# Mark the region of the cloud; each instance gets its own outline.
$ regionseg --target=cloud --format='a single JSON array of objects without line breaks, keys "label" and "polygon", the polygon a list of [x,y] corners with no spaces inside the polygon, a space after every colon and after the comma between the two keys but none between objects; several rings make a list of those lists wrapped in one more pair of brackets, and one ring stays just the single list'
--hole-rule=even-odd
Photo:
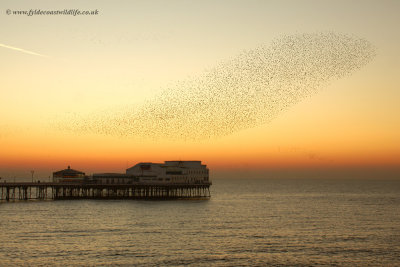
[{"label": "cloud", "polygon": [[19,48],[7,45],[0,43],[0,47],[2,47],[17,51],[32,55],[34,55],[44,57],[49,57],[46,55],[40,54],[35,52]]}]

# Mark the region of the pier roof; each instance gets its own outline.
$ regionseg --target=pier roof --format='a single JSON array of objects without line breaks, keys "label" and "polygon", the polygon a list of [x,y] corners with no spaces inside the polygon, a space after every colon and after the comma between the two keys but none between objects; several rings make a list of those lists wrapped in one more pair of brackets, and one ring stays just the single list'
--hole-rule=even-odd
[{"label": "pier roof", "polygon": [[53,175],[85,175],[85,173],[77,170],[71,169],[69,165],[67,169],[66,169],[54,172],[53,171]]}]

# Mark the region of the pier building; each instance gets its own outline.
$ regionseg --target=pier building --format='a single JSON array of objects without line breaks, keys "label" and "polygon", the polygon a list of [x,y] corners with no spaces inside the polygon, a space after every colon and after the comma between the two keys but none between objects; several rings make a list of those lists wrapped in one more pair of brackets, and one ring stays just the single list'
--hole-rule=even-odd
[{"label": "pier building", "polygon": [[166,161],[163,163],[139,163],[132,167],[126,170],[126,174],[129,174],[138,177],[140,182],[145,182],[150,183],[159,182],[166,183],[164,182],[177,183],[199,183],[208,182],[209,178],[209,171],[206,165],[201,164],[201,161]]},{"label": "pier building", "polygon": [[130,184],[135,182],[146,183],[183,183],[188,184],[195,183],[197,184],[209,182],[209,170],[206,165],[202,164],[201,161],[166,161],[163,163],[141,162],[127,169],[125,174],[119,173],[95,173],[88,179],[94,181],[99,184],[116,184],[125,183]]},{"label": "pier building", "polygon": [[66,169],[54,172],[53,173],[53,182],[63,182],[61,183],[70,182],[83,182],[85,178],[85,173],[77,170],[71,169],[69,165]]}]

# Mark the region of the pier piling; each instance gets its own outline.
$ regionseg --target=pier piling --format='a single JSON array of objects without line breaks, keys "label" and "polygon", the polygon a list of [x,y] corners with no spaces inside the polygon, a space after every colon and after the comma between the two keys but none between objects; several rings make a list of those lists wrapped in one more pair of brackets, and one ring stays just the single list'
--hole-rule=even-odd
[{"label": "pier piling", "polygon": [[68,199],[182,199],[205,198],[211,197],[209,188],[212,182],[191,184],[161,183],[153,184],[141,183],[119,184],[96,184],[74,183],[56,183],[52,182],[44,183],[0,183],[1,196],[0,201],[4,201],[29,200],[33,199],[38,200],[47,200],[51,199],[55,200]]}]

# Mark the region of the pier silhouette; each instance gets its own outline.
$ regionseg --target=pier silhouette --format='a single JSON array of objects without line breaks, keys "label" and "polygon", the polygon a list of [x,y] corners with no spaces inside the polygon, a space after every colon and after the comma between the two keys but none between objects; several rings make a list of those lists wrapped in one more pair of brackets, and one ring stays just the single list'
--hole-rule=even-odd
[{"label": "pier silhouette", "polygon": [[37,182],[5,182],[0,184],[0,201],[33,200],[50,200],[73,199],[157,199],[161,200],[174,199],[188,199],[207,198],[211,197],[209,188],[212,182],[196,183],[146,183],[138,182],[119,184],[78,183]]}]

